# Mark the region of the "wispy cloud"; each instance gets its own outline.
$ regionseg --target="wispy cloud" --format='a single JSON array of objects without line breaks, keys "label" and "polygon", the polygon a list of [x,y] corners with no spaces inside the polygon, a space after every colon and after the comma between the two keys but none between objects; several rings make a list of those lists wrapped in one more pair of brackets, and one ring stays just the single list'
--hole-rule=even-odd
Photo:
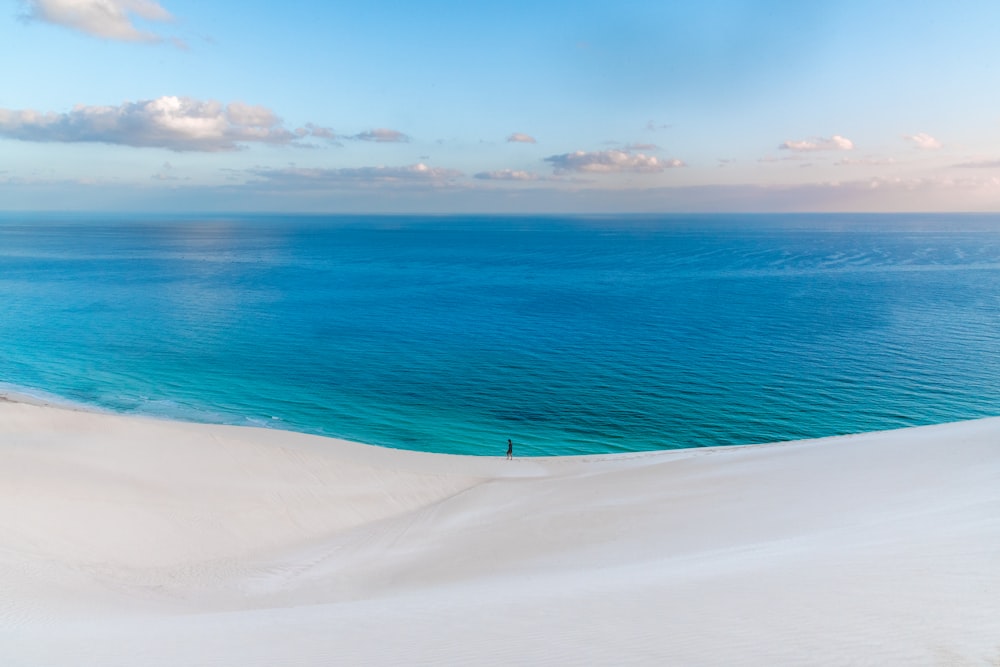
[{"label": "wispy cloud", "polygon": [[982,169],[1000,168],[1000,160],[983,160],[981,161],[971,161],[957,164],[952,166],[959,168],[984,168]]},{"label": "wispy cloud", "polygon": [[833,163],[837,166],[886,166],[895,164],[896,162],[892,157],[877,157],[869,156],[861,158],[843,158]]},{"label": "wispy cloud", "polygon": [[852,141],[840,135],[834,135],[829,138],[813,138],[806,140],[792,140],[786,141],[779,145],[778,149],[797,151],[801,152],[806,151],[822,151],[845,150],[851,150],[855,147]]},{"label": "wispy cloud", "polygon": [[332,128],[318,126],[312,123],[307,123],[304,127],[296,129],[295,132],[299,137],[305,137],[309,136],[332,141],[338,139]]},{"label": "wispy cloud", "polygon": [[914,135],[903,135],[904,139],[913,143],[914,143],[916,148],[928,150],[940,149],[942,145],[940,141],[926,133],[921,132]]},{"label": "wispy cloud", "polygon": [[462,172],[457,170],[429,166],[423,163],[396,167],[382,166],[351,168],[306,168],[262,169],[254,170],[250,173],[276,184],[309,188],[331,187],[341,184],[361,185],[366,184],[409,183],[444,183],[463,176]]},{"label": "wispy cloud", "polygon": [[481,172],[474,174],[474,178],[482,180],[519,181],[532,181],[538,179],[538,175],[531,172],[516,170],[505,169],[496,171]]},{"label": "wispy cloud", "polygon": [[348,137],[357,140],[381,143],[405,143],[410,141],[410,137],[399,131],[386,128],[378,128],[364,132]]},{"label": "wispy cloud", "polygon": [[[21,0],[26,9],[25,18],[61,26],[103,39],[136,42],[160,42],[164,39],[157,34],[139,29],[134,22],[135,17],[148,22],[170,23],[173,19],[170,13],[154,0]],[[184,46],[177,40],[173,40],[177,45]]]},{"label": "wispy cloud", "polygon": [[164,162],[160,169],[151,176],[152,180],[163,181],[175,181],[180,180],[178,176],[173,173],[175,168],[170,162]]},{"label": "wispy cloud", "polygon": [[594,174],[624,172],[649,173],[661,172],[667,169],[686,166],[682,161],[675,159],[666,160],[640,153],[634,153],[622,150],[607,150],[594,152],[576,151],[576,152],[550,156],[543,159],[553,164],[555,173],[560,174],[574,172]]},{"label": "wispy cloud", "polygon": [[537,143],[535,138],[529,135],[522,133],[514,133],[507,137],[507,142],[518,143],[528,143],[533,144]]},{"label": "wispy cloud", "polygon": [[661,148],[655,144],[649,143],[634,143],[623,146],[623,149],[627,151],[653,151],[658,150]]},{"label": "wispy cloud", "polygon": [[155,99],[124,103],[118,106],[77,106],[67,113],[46,113],[34,110],[0,109],[0,136],[26,141],[71,143],[76,142],[96,142],[141,147],[155,147],[178,151],[216,152],[237,150],[247,143],[288,144],[309,136],[325,138],[330,130],[310,125],[293,132],[283,127],[281,120],[269,108],[236,102],[225,104],[215,101],[201,101],[185,97],[166,96]]},{"label": "wispy cloud", "polygon": [[58,208],[64,210],[114,206],[123,211],[154,207],[164,211],[214,210],[225,211],[293,210],[322,212],[437,213],[456,210],[482,210],[526,213],[663,212],[792,212],[995,211],[1000,191],[1000,176],[988,173],[962,174],[962,178],[879,178],[778,185],[727,184],[613,188],[595,180],[592,185],[573,180],[571,188],[563,181],[548,178],[524,187],[500,187],[492,181],[463,182],[451,169],[435,178],[412,165],[405,167],[349,169],[291,169],[236,171],[233,182],[225,185],[197,185],[187,181],[130,180],[99,178],[62,179],[33,175],[0,174],[0,201],[26,208]]},{"label": "wispy cloud", "polygon": [[789,155],[781,157],[769,155],[757,159],[757,162],[763,164],[775,164],[783,162],[799,162],[809,158],[799,155]]}]

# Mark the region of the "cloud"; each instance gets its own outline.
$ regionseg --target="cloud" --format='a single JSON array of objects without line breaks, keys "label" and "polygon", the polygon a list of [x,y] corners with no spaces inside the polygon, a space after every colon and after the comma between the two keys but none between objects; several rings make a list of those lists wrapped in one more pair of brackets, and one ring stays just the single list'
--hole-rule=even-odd
[{"label": "cloud", "polygon": [[528,143],[533,144],[537,143],[535,138],[529,135],[521,133],[514,133],[507,137],[507,142],[520,143]]},{"label": "cloud", "polygon": [[986,169],[993,168],[1000,168],[1000,160],[984,160],[980,161],[974,161],[956,164],[952,166],[959,168],[982,168]]},{"label": "cloud", "polygon": [[783,150],[802,151],[852,150],[855,147],[852,141],[840,135],[834,135],[830,138],[813,138],[809,140],[792,140],[783,142],[778,148]]},{"label": "cloud", "polygon": [[177,176],[173,174],[174,166],[169,162],[164,162],[160,170],[151,176],[152,180],[165,181],[175,181],[180,179]]},{"label": "cloud", "polygon": [[905,140],[913,142],[918,149],[928,149],[930,150],[942,148],[941,142],[926,133],[921,132],[915,135],[902,135]]},{"label": "cloud", "polygon": [[198,185],[192,180],[170,181],[106,178],[60,179],[49,176],[0,174],[0,201],[13,209],[107,210],[109,205],[117,210],[204,211],[290,211],[326,213],[453,213],[457,212],[572,213],[806,212],[995,211],[1000,191],[1000,174],[966,172],[951,178],[874,178],[778,185],[741,184],[611,187],[595,178],[593,187],[574,179],[546,179],[521,187],[503,187],[494,182],[456,179],[457,172],[441,169],[437,178],[414,166],[354,169],[322,169],[234,170],[233,182],[221,185]]},{"label": "cloud", "polygon": [[795,155],[780,157],[769,155],[757,159],[758,163],[766,164],[771,163],[787,162],[792,161],[797,162],[807,158]]},{"label": "cloud", "polygon": [[124,103],[118,106],[76,106],[68,113],[45,113],[33,110],[0,109],[0,136],[26,141],[43,142],[94,142],[141,147],[155,147],[178,151],[216,152],[238,150],[244,143],[288,144],[307,136],[324,138],[333,131],[313,126],[300,129],[294,133],[284,128],[280,119],[269,108],[236,102],[225,105],[216,101],[201,101],[185,97],[166,96],[155,99]]},{"label": "cloud", "polygon": [[353,168],[306,168],[262,169],[252,170],[252,174],[261,177],[274,184],[307,188],[323,188],[346,184],[352,185],[398,183],[419,183],[430,184],[447,182],[462,176],[462,172],[452,169],[432,167],[422,163],[412,165],[393,167],[382,166]]},{"label": "cloud", "polygon": [[624,150],[629,151],[651,151],[658,150],[661,148],[655,144],[647,143],[635,143],[624,146]]},{"label": "cloud", "polygon": [[857,159],[849,158],[844,158],[839,160],[834,163],[837,166],[886,166],[895,164],[897,162],[891,157],[883,158],[871,156]]},{"label": "cloud", "polygon": [[588,152],[580,151],[547,157],[543,160],[553,163],[555,173],[560,174],[572,172],[589,173],[610,173],[621,172],[654,173],[661,172],[667,169],[686,166],[682,161],[675,159],[665,160],[652,156],[620,150],[606,150],[608,151]]},{"label": "cloud", "polygon": [[337,138],[332,128],[321,127],[311,123],[307,123],[305,126],[296,130],[296,134],[301,137],[310,136],[323,139],[334,140]]},{"label": "cloud", "polygon": [[484,180],[519,181],[530,181],[537,180],[538,176],[534,173],[522,171],[506,169],[497,171],[481,172],[474,174],[474,178]]},{"label": "cloud", "polygon": [[378,128],[364,132],[348,137],[357,140],[381,143],[405,143],[410,141],[410,138],[405,134],[396,130],[384,128]]},{"label": "cloud", "polygon": [[156,34],[138,29],[133,22],[134,17],[151,22],[170,22],[174,18],[162,6],[153,0],[22,0],[27,9],[26,18],[65,27],[99,38],[135,42],[161,42],[162,38]]}]

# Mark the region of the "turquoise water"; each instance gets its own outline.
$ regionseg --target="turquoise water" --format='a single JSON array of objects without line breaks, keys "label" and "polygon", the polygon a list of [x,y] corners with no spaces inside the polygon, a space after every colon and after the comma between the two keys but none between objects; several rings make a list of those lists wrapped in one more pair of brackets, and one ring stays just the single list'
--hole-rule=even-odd
[{"label": "turquoise water", "polygon": [[705,216],[557,218],[505,217],[95,217],[4,214],[0,220],[0,384],[15,389],[118,412],[209,422],[257,425],[336,436],[379,445],[442,452],[503,455],[510,436],[519,455],[570,454],[751,443],[824,436],[1000,415],[1000,216]]}]

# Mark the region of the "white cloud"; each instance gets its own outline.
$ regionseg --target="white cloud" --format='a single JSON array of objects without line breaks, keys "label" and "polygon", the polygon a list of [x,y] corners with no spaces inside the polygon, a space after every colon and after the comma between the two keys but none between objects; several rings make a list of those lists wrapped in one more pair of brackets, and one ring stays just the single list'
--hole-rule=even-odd
[{"label": "white cloud", "polygon": [[507,142],[520,143],[529,143],[533,144],[537,143],[535,138],[529,135],[521,133],[514,133],[507,137]]},{"label": "white cloud", "polygon": [[667,169],[686,166],[682,161],[675,159],[665,160],[652,156],[620,150],[606,150],[608,151],[588,152],[580,151],[547,157],[545,161],[553,163],[556,174],[572,172],[593,173],[637,172],[642,173],[652,173],[661,172]]},{"label": "white cloud", "polygon": [[484,180],[521,181],[528,181],[537,180],[538,176],[532,172],[506,169],[497,171],[475,173],[474,178]]},{"label": "white cloud", "polygon": [[405,143],[410,141],[410,138],[405,134],[396,130],[384,128],[377,128],[372,130],[364,132],[354,135],[348,138],[359,140],[381,143]]},{"label": "white cloud", "polygon": [[780,149],[796,151],[820,151],[843,150],[851,150],[855,147],[852,141],[840,135],[834,135],[829,138],[814,138],[807,140],[791,140],[783,142],[778,148]]},{"label": "white cloud", "polygon": [[913,142],[917,148],[933,150],[941,148],[942,146],[941,142],[928,134],[922,132],[914,135],[904,135],[903,137],[905,140]]},{"label": "white cloud", "polygon": [[0,136],[26,141],[45,142],[97,142],[142,147],[156,147],[179,151],[219,152],[237,150],[245,143],[288,144],[307,135],[327,139],[328,129],[311,126],[291,132],[283,127],[281,120],[268,108],[236,102],[226,105],[216,101],[201,101],[185,97],[165,96],[156,99],[124,103],[118,106],[76,106],[68,113],[45,113],[33,110],[16,110],[0,109]]},{"label": "white cloud", "polygon": [[383,166],[352,168],[304,168],[264,169],[254,170],[252,173],[275,184],[312,188],[330,187],[347,183],[354,185],[369,183],[443,183],[462,176],[462,172],[445,168],[431,167],[423,163],[396,167]]},{"label": "white cloud", "polygon": [[133,22],[133,17],[152,22],[170,22],[174,18],[162,6],[153,0],[22,0],[26,6],[28,18],[69,28],[96,37],[114,40],[140,42],[158,42],[163,40],[156,34],[138,29]]}]

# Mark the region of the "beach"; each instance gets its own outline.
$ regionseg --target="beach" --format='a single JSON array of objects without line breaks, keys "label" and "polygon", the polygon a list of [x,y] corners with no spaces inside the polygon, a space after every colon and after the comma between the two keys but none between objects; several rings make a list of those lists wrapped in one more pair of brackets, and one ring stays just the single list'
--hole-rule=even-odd
[{"label": "beach", "polygon": [[550,664],[803,665],[996,665],[1000,655],[1000,418],[796,442],[595,456],[518,458],[507,462],[501,438],[494,458],[402,451],[271,429],[199,424],[99,413],[15,400],[0,401],[0,663],[10,666],[113,665]]}]

